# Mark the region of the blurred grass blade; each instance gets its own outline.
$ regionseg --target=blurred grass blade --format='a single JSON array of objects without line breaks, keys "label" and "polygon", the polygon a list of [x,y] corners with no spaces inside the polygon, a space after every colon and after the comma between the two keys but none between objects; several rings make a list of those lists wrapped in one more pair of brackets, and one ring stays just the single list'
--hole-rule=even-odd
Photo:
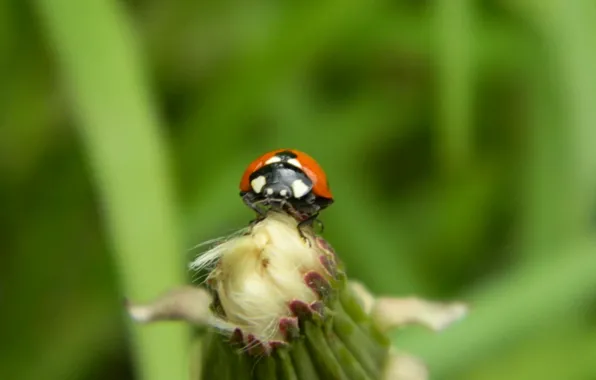
[{"label": "blurred grass blade", "polygon": [[[560,184],[568,183],[569,169],[569,147],[565,144],[561,144],[569,133],[559,126],[562,124],[560,103],[555,100],[553,91],[555,82],[550,65],[545,65],[541,68],[533,68],[528,75],[531,79],[530,85],[531,93],[530,123],[528,127],[528,143],[525,160],[521,161],[524,168],[520,183],[520,191],[524,197],[522,204],[522,223],[523,229],[521,245],[521,251],[527,260],[538,259],[544,255],[543,249],[565,241],[575,234],[577,226],[568,222],[570,187],[561,188]],[[532,254],[539,255],[535,259]]]},{"label": "blurred grass blade", "polygon": [[[175,221],[166,156],[159,134],[159,123],[151,107],[151,102],[133,37],[124,13],[117,1],[39,0],[37,5],[57,54],[64,75],[70,87],[74,109],[80,123],[80,129],[96,179],[112,242],[125,296],[138,300],[148,299],[183,280],[182,264],[175,259],[180,251],[174,227]],[[168,325],[142,329],[133,328],[136,346],[136,363],[139,367],[141,378],[152,380],[187,378],[188,374],[185,327]]]},{"label": "blurred grass blade", "polygon": [[438,149],[438,162],[446,173],[457,171],[466,165],[470,158],[472,141],[471,130],[473,59],[472,35],[473,11],[472,2],[465,0],[437,0],[435,6],[437,27],[435,28],[437,41],[437,56],[436,60],[438,80],[438,110],[437,114],[438,138],[436,145]]},{"label": "blurred grass blade", "polygon": [[[533,70],[535,113],[543,114],[533,122],[531,151],[533,164],[528,171],[528,177],[537,183],[528,188],[529,195],[525,203],[528,207],[527,234],[528,245],[540,243],[545,247],[577,236],[586,232],[593,217],[594,203],[596,199],[596,150],[592,147],[596,137],[596,108],[592,107],[596,95],[596,52],[592,37],[595,33],[596,8],[593,2],[580,1],[570,2],[529,2],[510,4],[537,26],[543,38],[550,41],[544,66]],[[535,248],[530,247],[528,252],[541,252]]]},{"label": "blurred grass blade", "polygon": [[577,226],[577,232],[585,232],[590,220],[593,215],[596,187],[596,150],[593,145],[596,140],[596,108],[593,103],[596,98],[596,48],[594,44],[594,36],[596,32],[596,6],[593,1],[585,0],[563,2],[551,1],[533,4],[537,8],[544,8],[546,16],[539,18],[545,34],[552,39],[553,58],[556,62],[562,82],[562,89],[561,99],[568,112],[569,118],[564,128],[569,131],[569,154],[572,164],[570,172],[570,183],[573,194],[569,194],[570,200],[570,223]]},{"label": "blurred grass blade", "polygon": [[509,344],[514,345],[525,336],[547,326],[555,324],[576,313],[578,308],[590,299],[596,288],[596,261],[594,257],[596,243],[593,239],[557,248],[555,253],[546,252],[542,261],[532,261],[480,289],[464,299],[470,303],[472,309],[466,321],[443,332],[440,340],[430,334],[419,335],[414,332],[396,337],[393,342],[401,349],[418,354],[426,361],[438,378],[451,378],[471,363],[490,358],[491,355]]}]

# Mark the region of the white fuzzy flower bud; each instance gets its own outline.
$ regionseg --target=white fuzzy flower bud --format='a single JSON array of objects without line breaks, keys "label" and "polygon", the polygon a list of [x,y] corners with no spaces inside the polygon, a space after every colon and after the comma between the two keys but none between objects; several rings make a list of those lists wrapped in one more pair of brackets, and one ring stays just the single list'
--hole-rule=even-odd
[{"label": "white fuzzy flower bud", "polygon": [[289,306],[292,301],[297,300],[310,304],[318,300],[318,296],[305,280],[305,275],[312,272],[319,273],[322,277],[327,275],[321,259],[329,254],[319,248],[314,239],[306,240],[299,235],[295,219],[283,213],[271,213],[267,218],[255,225],[246,235],[233,238],[218,245],[196,259],[191,265],[192,269],[197,270],[214,265],[207,281],[212,290],[216,292],[225,317],[218,317],[212,322],[215,326],[231,332],[236,328],[240,328],[245,336],[251,334],[260,341],[283,340],[283,336],[279,329],[279,322],[281,318],[294,316]]}]

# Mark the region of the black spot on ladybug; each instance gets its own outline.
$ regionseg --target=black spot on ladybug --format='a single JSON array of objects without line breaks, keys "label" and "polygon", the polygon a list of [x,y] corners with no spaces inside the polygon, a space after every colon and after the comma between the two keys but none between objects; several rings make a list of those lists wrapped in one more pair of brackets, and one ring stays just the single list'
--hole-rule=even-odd
[{"label": "black spot on ladybug", "polygon": [[275,156],[277,156],[283,159],[288,159],[297,158],[298,156],[294,153],[290,151],[284,151],[279,153]]}]

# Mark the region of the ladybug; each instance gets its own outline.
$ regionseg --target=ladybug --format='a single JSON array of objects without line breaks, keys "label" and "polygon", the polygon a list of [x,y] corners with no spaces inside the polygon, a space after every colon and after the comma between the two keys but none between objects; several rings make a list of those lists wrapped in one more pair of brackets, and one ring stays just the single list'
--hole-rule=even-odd
[{"label": "ladybug", "polygon": [[300,221],[299,227],[312,222],[317,218],[319,212],[332,204],[334,200],[329,187],[326,174],[315,160],[305,153],[294,149],[279,149],[264,154],[252,162],[245,171],[240,182],[240,195],[245,203],[262,217],[264,213],[263,209],[280,209],[288,213]]}]

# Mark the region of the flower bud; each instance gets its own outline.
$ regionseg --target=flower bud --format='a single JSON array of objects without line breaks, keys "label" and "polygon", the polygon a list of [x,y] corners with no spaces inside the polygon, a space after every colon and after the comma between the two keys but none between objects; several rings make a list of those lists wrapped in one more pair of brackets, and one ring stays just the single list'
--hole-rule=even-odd
[{"label": "flower bud", "polygon": [[329,297],[331,292],[330,277],[325,266],[335,267],[335,259],[330,253],[319,247],[314,239],[300,237],[295,219],[283,213],[271,213],[266,219],[256,224],[244,235],[233,238],[218,245],[196,259],[191,265],[192,270],[211,269],[207,282],[210,288],[217,297],[225,316],[213,318],[212,323],[225,333],[231,334],[236,328],[240,329],[245,337],[251,335],[260,342],[278,341],[285,339],[280,328],[280,320],[294,317],[306,317],[323,310],[320,305],[317,312],[310,306]]},{"label": "flower bud", "polygon": [[[418,299],[375,298],[360,284],[348,281],[342,266],[331,246],[308,227],[299,232],[296,220],[285,213],[271,212],[265,218],[213,247],[190,264],[192,271],[207,270],[206,291],[198,288],[170,293],[148,306],[130,306],[131,315],[140,322],[172,318],[211,326],[204,343],[202,372],[197,378],[213,380],[222,379],[330,379],[393,380],[408,379],[425,380],[427,371],[420,362],[390,348],[386,332],[395,327],[411,323],[424,324],[435,329],[443,328],[464,315],[467,309],[461,304],[439,304]],[[203,304],[189,305],[194,300]]]}]

